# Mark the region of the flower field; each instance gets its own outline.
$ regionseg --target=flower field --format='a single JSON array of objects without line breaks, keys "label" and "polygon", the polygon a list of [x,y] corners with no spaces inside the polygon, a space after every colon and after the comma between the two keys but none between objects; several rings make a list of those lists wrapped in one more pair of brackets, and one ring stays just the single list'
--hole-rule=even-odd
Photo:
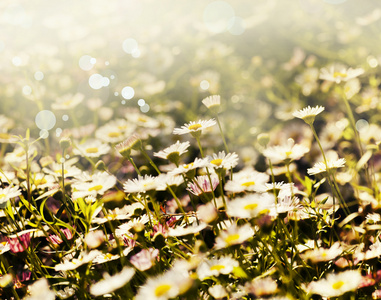
[{"label": "flower field", "polygon": [[359,3],[353,0],[265,1],[152,1],[53,1],[49,4],[39,0],[29,2],[20,0],[0,3],[0,63],[2,69],[0,79],[0,299],[181,299],[344,299],[381,299],[381,212],[380,41],[381,10],[370,0]]}]

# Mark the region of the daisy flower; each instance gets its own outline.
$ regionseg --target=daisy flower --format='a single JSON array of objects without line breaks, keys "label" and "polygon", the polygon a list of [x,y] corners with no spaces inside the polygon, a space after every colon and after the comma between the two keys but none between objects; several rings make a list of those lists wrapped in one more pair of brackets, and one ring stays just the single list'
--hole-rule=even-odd
[{"label": "daisy flower", "polygon": [[224,187],[226,192],[236,193],[240,193],[246,191],[263,192],[266,186],[264,186],[269,179],[269,175],[264,173],[257,172],[252,168],[246,168],[234,174],[233,180],[229,180]]},{"label": "daisy flower", "polygon": [[0,208],[5,208],[9,200],[21,195],[21,192],[18,186],[8,186],[4,188],[0,188]]},{"label": "daisy flower", "polygon": [[218,113],[218,111],[220,107],[221,102],[220,97],[220,95],[214,95],[207,97],[202,100],[202,103],[210,110],[214,113]]},{"label": "daisy flower", "polygon": [[150,269],[153,265],[159,254],[159,249],[150,248],[148,249],[143,249],[138,253],[132,256],[130,259],[131,264],[140,271],[144,271]]},{"label": "daisy flower", "polygon": [[293,211],[294,212],[302,209],[304,207],[300,204],[300,200],[297,197],[287,196],[286,197],[278,198],[278,202],[273,204],[270,209],[270,213],[268,213],[272,216],[276,216],[279,214],[291,212]]},{"label": "daisy flower", "polygon": [[209,167],[217,169],[220,168],[227,169],[234,168],[238,163],[238,155],[235,153],[231,153],[225,154],[225,152],[223,151],[217,154],[213,154],[213,156],[212,157],[208,157],[209,161]]},{"label": "daisy flower", "polygon": [[[312,168],[308,168],[306,172],[310,175],[314,175],[326,172],[327,171],[327,167],[325,163],[323,162],[317,162]],[[344,166],[346,162],[345,158],[340,158],[340,159],[332,161],[327,161],[328,168],[331,169],[335,169],[339,168],[344,167]]]},{"label": "daisy flower", "polygon": [[170,161],[175,163],[178,162],[180,156],[188,151],[189,150],[187,150],[190,145],[191,144],[187,141],[183,143],[180,143],[180,141],[177,141],[176,143],[158,152],[154,152],[153,155],[160,158],[164,159],[168,159]]},{"label": "daisy flower", "polygon": [[244,197],[238,198],[232,200],[227,203],[227,208],[226,212],[229,216],[233,217],[244,218],[254,218],[260,215],[269,211],[271,205],[273,205],[275,201],[273,195],[265,193],[266,194],[250,194]]},{"label": "daisy flower", "polygon": [[159,185],[158,177],[155,177],[151,175],[147,175],[143,176],[138,175],[138,178],[132,179],[127,180],[127,182],[125,182],[123,186],[126,193],[144,193],[151,190],[156,190],[156,189]]},{"label": "daisy flower", "polygon": [[74,108],[76,106],[82,102],[85,96],[83,94],[79,93],[78,93],[74,95],[70,94],[67,94],[59,98],[57,98],[56,102],[52,104],[52,109],[55,110],[65,110]]},{"label": "daisy flower", "polygon": [[96,138],[108,143],[118,143],[124,140],[129,136],[132,135],[136,128],[136,126],[126,120],[122,119],[119,119],[112,121],[97,129],[95,134]]},{"label": "daisy flower", "polygon": [[24,298],[22,299],[27,300],[37,300],[39,299],[52,300],[56,299],[56,294],[49,288],[49,284],[47,279],[45,278],[41,278],[34,282],[29,288],[29,292],[31,293]]},{"label": "daisy flower", "polygon": [[87,196],[91,196],[96,197],[96,195],[102,195],[108,190],[114,187],[116,183],[116,177],[105,172],[101,172],[95,174],[91,176],[91,180],[86,182],[78,181],[72,184],[73,193],[72,195],[73,199],[82,198]]},{"label": "daisy flower", "polygon": [[212,119],[208,120],[199,120],[198,122],[192,121],[190,123],[186,123],[185,125],[180,128],[176,128],[173,130],[173,134],[181,135],[185,134],[190,133],[194,136],[198,136],[201,135],[202,130],[211,127],[215,125],[216,123],[215,119]]},{"label": "daisy flower", "polygon": [[163,173],[158,176],[158,187],[155,189],[159,191],[163,191],[165,190],[169,187],[177,186],[181,185],[184,181],[184,179],[183,177],[179,175],[175,175],[171,176],[172,175],[164,174]]},{"label": "daisy flower", "polygon": [[77,145],[77,148],[74,148],[73,151],[74,154],[79,155],[85,157],[98,157],[106,154],[110,151],[111,147],[107,144],[103,144],[100,140],[94,139],[92,140],[88,140],[82,144]]},{"label": "daisy flower", "polygon": [[332,66],[328,68],[322,68],[320,74],[319,78],[325,80],[334,82],[339,83],[342,81],[347,81],[351,79],[355,78],[363,74],[364,73],[364,69],[360,68],[352,69],[354,68],[349,68],[347,69],[343,67],[336,65],[337,66]]},{"label": "daisy flower", "polygon": [[169,231],[168,235],[170,236],[174,236],[178,237],[179,236],[183,236],[197,233],[206,228],[208,224],[201,222],[198,225],[197,222],[193,222],[190,226],[186,227],[177,226],[176,228],[169,228]]},{"label": "daisy flower", "polygon": [[184,164],[176,168],[169,172],[167,173],[172,176],[174,175],[185,174],[192,170],[194,170],[198,168],[202,168],[207,166],[208,164],[208,159],[206,158],[203,159],[197,158],[194,160],[195,161],[188,164]]},{"label": "daisy flower", "polygon": [[320,247],[321,248],[316,248],[312,250],[308,250],[301,254],[302,258],[307,261],[311,261],[312,263],[325,262],[330,261],[336,258],[342,254],[343,250],[339,242],[336,242],[328,249]]},{"label": "daisy flower", "polygon": [[263,155],[270,160],[271,160],[272,163],[277,164],[283,162],[288,162],[302,158],[305,153],[309,152],[309,148],[303,145],[294,143],[294,140],[290,139],[288,139],[287,145],[270,147],[266,149],[263,151]]},{"label": "daisy flower", "polygon": [[234,245],[241,244],[250,238],[254,235],[254,230],[252,229],[250,224],[246,223],[246,224],[240,227],[239,228],[236,224],[232,224],[227,230],[222,231],[221,230],[219,235],[216,239],[216,241],[215,245],[216,249],[220,249]]},{"label": "daisy flower", "polygon": [[215,276],[215,277],[220,275],[221,274],[230,274],[233,270],[234,268],[239,266],[239,262],[235,260],[228,256],[225,257],[215,258],[206,260],[201,263],[198,267],[196,272],[200,280],[203,280],[208,277]]},{"label": "daisy flower", "polygon": [[268,296],[274,294],[278,292],[278,286],[275,280],[270,277],[267,277],[263,278],[257,278],[252,281],[247,283],[245,287],[249,292],[253,294],[257,297]]},{"label": "daisy flower", "polygon": [[132,268],[128,267],[124,267],[121,272],[118,273],[112,276],[106,273],[103,276],[104,279],[94,284],[90,287],[90,293],[94,296],[100,296],[106,294],[111,293],[127,284],[135,274],[135,270]]},{"label": "daisy flower", "polygon": [[312,107],[312,109],[309,105],[308,107],[301,109],[303,110],[295,111],[293,114],[293,116],[304,120],[307,124],[312,125],[314,121],[316,116],[322,112],[325,108],[321,106]]},{"label": "daisy flower", "polygon": [[87,253],[81,253],[79,257],[77,258],[63,258],[63,262],[59,264],[55,265],[55,271],[63,271],[74,270],[81,266],[90,262],[98,256],[102,254],[99,250],[93,250]]},{"label": "daisy flower", "polygon": [[137,150],[140,146],[141,148],[141,140],[139,135],[135,134],[133,134],[127,139],[120,143],[115,146],[115,148],[123,157],[128,158],[130,155],[132,149],[133,149]]},{"label": "daisy flower", "polygon": [[311,282],[307,287],[307,290],[309,293],[316,294],[326,297],[337,297],[342,295],[348,292],[357,290],[361,282],[362,278],[360,272],[353,270],[349,270],[344,272],[330,274],[325,278],[318,281]]},{"label": "daisy flower", "polygon": [[219,183],[219,180],[218,175],[214,174],[210,174],[210,181],[208,175],[202,175],[195,178],[193,183],[189,183],[188,186],[187,190],[191,192],[193,194],[199,196],[204,193],[211,192],[215,190]]}]

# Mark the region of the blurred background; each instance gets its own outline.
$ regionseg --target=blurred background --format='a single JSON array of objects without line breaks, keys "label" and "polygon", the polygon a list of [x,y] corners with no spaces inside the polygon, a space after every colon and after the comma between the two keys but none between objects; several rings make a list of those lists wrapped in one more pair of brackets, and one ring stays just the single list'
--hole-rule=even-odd
[{"label": "blurred background", "polygon": [[[154,0],[28,1],[4,1],[0,1],[0,113],[3,117],[0,130],[3,134],[24,134],[27,127],[36,139],[40,134],[52,142],[58,141],[65,131],[90,124],[99,126],[136,110],[155,119],[162,115],[171,116],[177,127],[188,121],[210,118],[200,100],[210,95],[219,94],[222,100],[221,118],[228,141],[233,149],[254,145],[258,133],[271,131],[278,127],[292,126],[292,112],[307,105],[324,105],[328,111],[338,103],[330,91],[330,86],[318,79],[320,69],[336,62],[348,67],[363,67],[367,75],[366,84],[374,88],[369,101],[378,101],[379,67],[381,60],[381,10],[374,0],[302,0],[296,1],[268,0],[192,1]],[[359,118],[369,121],[368,109],[379,109],[376,105],[357,111]],[[363,105],[365,96],[360,94],[351,102],[357,106]],[[372,113],[373,123],[380,118]]]}]

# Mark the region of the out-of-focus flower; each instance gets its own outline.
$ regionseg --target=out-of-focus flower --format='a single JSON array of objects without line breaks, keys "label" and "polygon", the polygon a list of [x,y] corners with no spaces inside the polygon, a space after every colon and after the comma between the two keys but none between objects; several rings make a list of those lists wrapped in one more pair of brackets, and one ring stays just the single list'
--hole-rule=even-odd
[{"label": "out-of-focus flower", "polygon": [[347,81],[351,79],[355,78],[363,74],[364,73],[364,69],[360,68],[352,69],[354,68],[349,68],[347,69],[338,65],[335,65],[328,68],[322,68],[321,71],[319,78],[324,80],[331,81],[338,83],[342,81]]},{"label": "out-of-focus flower", "polygon": [[[317,162],[312,168],[308,168],[306,172],[310,175],[314,175],[326,172],[327,167],[325,163],[323,162]],[[340,158],[340,159],[332,161],[327,161],[328,168],[331,169],[335,169],[339,168],[344,167],[344,166],[346,162],[345,158]]]},{"label": "out-of-focus flower", "polygon": [[234,174],[233,179],[228,181],[224,187],[227,192],[236,193],[240,193],[245,191],[258,192],[263,192],[265,189],[265,184],[269,179],[269,175],[264,173],[257,172],[252,168],[246,168]]},{"label": "out-of-focus flower", "polygon": [[[61,237],[62,236],[55,235],[51,235],[46,239],[48,240],[52,243],[56,245],[58,245],[62,243],[63,241]],[[71,240],[73,237],[72,232],[67,228],[62,228],[64,229],[60,229],[60,230],[66,238],[67,240]]]},{"label": "out-of-focus flower", "polygon": [[228,295],[227,291],[224,286],[218,284],[213,286],[212,286],[208,288],[208,291],[213,298],[216,299],[221,299],[225,297],[228,297]]},{"label": "out-of-focus flower", "polygon": [[193,194],[199,196],[204,193],[211,192],[215,190],[219,183],[219,179],[217,175],[215,174],[210,174],[210,176],[206,175],[202,175],[197,177],[193,179],[195,181],[189,183],[187,189],[188,190]]},{"label": "out-of-focus flower", "polygon": [[93,249],[99,247],[106,239],[106,238],[102,230],[97,230],[93,231],[90,231],[85,237],[85,242],[90,249]]},{"label": "out-of-focus flower", "polygon": [[138,253],[132,256],[130,259],[131,264],[135,266],[138,270],[143,271],[150,269],[157,258],[159,253],[159,249],[148,248],[150,249],[143,249]]},{"label": "out-of-focus flower", "polygon": [[203,280],[208,277],[214,276],[218,276],[221,274],[228,274],[232,272],[234,268],[239,266],[239,265],[238,261],[237,261],[232,258],[228,256],[224,257],[216,258],[206,260],[201,263],[197,269],[197,274],[200,280]]},{"label": "out-of-focus flower", "polygon": [[108,144],[104,144],[100,141],[96,139],[92,139],[94,140],[88,140],[82,144],[78,144],[76,148],[72,149],[74,154],[88,157],[98,157],[107,154],[110,150],[111,149],[109,145]]},{"label": "out-of-focus flower", "polygon": [[232,217],[245,218],[255,218],[261,214],[268,213],[270,209],[270,207],[274,204],[275,200],[273,195],[266,193],[262,194],[249,194],[244,197],[240,198],[236,198],[228,202],[226,211],[228,215]]},{"label": "out-of-focus flower", "polygon": [[159,183],[159,181],[158,177],[155,177],[151,175],[147,175],[143,176],[138,175],[138,178],[130,179],[125,182],[123,186],[126,193],[144,193],[148,191],[154,190],[158,187]]},{"label": "out-of-focus flower", "polygon": [[6,207],[9,200],[19,196],[20,194],[21,196],[21,192],[18,186],[8,186],[4,188],[0,188],[0,208],[4,208]]},{"label": "out-of-focus flower", "polygon": [[250,224],[246,223],[246,224],[240,227],[234,224],[230,226],[227,230],[221,231],[216,240],[215,249],[219,249],[227,247],[234,245],[241,244],[250,238],[254,236],[254,230],[252,229]]},{"label": "out-of-focus flower", "polygon": [[118,273],[112,276],[106,273],[103,275],[104,279],[94,284],[90,287],[90,293],[94,296],[99,296],[113,292],[118,289],[122,287],[129,282],[134,275],[136,271],[132,268],[128,267],[124,267],[121,272]]},{"label": "out-of-focus flower", "polygon": [[307,261],[311,261],[313,263],[325,262],[330,261],[336,258],[342,254],[343,253],[343,249],[337,241],[335,244],[334,244],[328,249],[320,247],[312,250],[308,250],[302,254],[301,254],[303,259]]},{"label": "out-of-focus flower", "polygon": [[307,287],[307,292],[320,295],[326,297],[337,297],[342,295],[348,292],[357,290],[361,282],[362,277],[359,271],[349,270],[344,272],[338,273],[330,274],[325,278],[318,281],[311,282]]},{"label": "out-of-focus flower", "polygon": [[29,246],[31,241],[30,232],[29,232],[22,234],[18,235],[15,237],[8,237],[8,241],[10,248],[11,252],[14,253],[24,252]]},{"label": "out-of-focus flower", "polygon": [[301,109],[303,110],[295,111],[293,114],[293,116],[304,120],[307,124],[312,125],[315,119],[316,115],[320,114],[325,108],[321,106],[312,107],[312,109],[309,105],[308,107]]},{"label": "out-of-focus flower", "polygon": [[208,159],[206,158],[202,159],[198,158],[197,157],[194,161],[188,164],[184,164],[176,168],[169,172],[167,173],[170,175],[186,174],[187,173],[198,168],[202,168],[207,166],[208,164]]},{"label": "out-of-focus flower", "polygon": [[136,128],[137,127],[133,124],[123,119],[118,119],[112,121],[97,129],[95,134],[96,138],[97,138],[105,142],[112,143],[118,143],[126,139],[127,137],[132,135]]},{"label": "out-of-focus flower", "polygon": [[91,176],[89,181],[85,181],[77,180],[72,184],[73,193],[72,195],[73,199],[82,198],[87,196],[91,196],[96,197],[96,195],[102,195],[108,190],[115,186],[116,182],[116,177],[105,172],[99,172]]},{"label": "out-of-focus flower", "polygon": [[141,148],[141,141],[140,136],[136,135],[138,134],[133,134],[127,139],[120,143],[115,146],[115,148],[123,157],[128,158],[129,158],[132,149],[133,149],[137,150],[140,146]]},{"label": "out-of-focus flower", "polygon": [[55,271],[61,271],[74,270],[83,265],[88,263],[92,261],[98,256],[102,254],[100,251],[96,250],[92,250],[92,251],[85,253],[81,253],[78,258],[66,257],[64,257],[63,262],[55,265]]},{"label": "out-of-focus flower", "polygon": [[23,299],[28,300],[42,300],[40,299],[52,300],[56,299],[55,294],[52,290],[50,290],[48,282],[46,278],[40,278],[40,279],[33,283],[29,288],[29,290],[30,294],[26,297]]},{"label": "out-of-focus flower", "polygon": [[303,157],[305,153],[309,152],[309,148],[303,145],[297,144],[295,144],[293,140],[289,139],[286,145],[279,146],[275,146],[267,148],[263,151],[263,155],[269,159],[272,163],[277,164],[283,162],[289,162],[295,160],[297,160]]},{"label": "out-of-focus flower", "polygon": [[277,282],[270,277],[266,277],[264,278],[257,278],[252,281],[247,283],[245,287],[250,293],[256,295],[254,296],[259,297],[268,296],[277,293],[278,289]]},{"label": "out-of-focus flower", "polygon": [[78,93],[74,95],[70,94],[68,94],[56,99],[56,102],[51,105],[53,110],[64,110],[71,109],[75,107],[83,101],[85,95]]},{"label": "out-of-focus flower", "polygon": [[204,205],[200,205],[197,209],[197,217],[202,221],[207,223],[211,223],[212,222],[217,218],[218,214],[216,209],[214,205],[210,202],[209,202]]},{"label": "out-of-focus flower", "polygon": [[213,126],[217,123],[216,122],[213,118],[209,120],[199,120],[198,122],[192,121],[191,122],[186,124],[180,128],[176,128],[173,130],[173,134],[181,135],[185,134],[190,133],[194,136],[200,136],[203,129],[205,129]]},{"label": "out-of-focus flower", "polygon": [[214,113],[218,113],[220,106],[221,102],[220,97],[220,95],[213,95],[203,99],[202,102],[210,111]]}]

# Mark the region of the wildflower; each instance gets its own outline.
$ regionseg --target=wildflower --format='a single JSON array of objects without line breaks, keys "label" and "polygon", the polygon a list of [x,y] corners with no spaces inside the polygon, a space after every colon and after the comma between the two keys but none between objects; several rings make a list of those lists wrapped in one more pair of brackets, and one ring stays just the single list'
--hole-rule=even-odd
[{"label": "wildflower", "polygon": [[365,219],[368,224],[375,224],[381,222],[381,215],[377,213],[371,213],[367,214]]},{"label": "wildflower", "polygon": [[199,137],[201,134],[203,129],[205,129],[214,126],[216,123],[215,119],[211,119],[209,120],[200,120],[197,122],[191,121],[190,123],[186,124],[180,128],[176,128],[173,130],[173,134],[181,135],[185,134],[190,133],[195,137]]},{"label": "wildflower", "polygon": [[49,284],[46,278],[40,278],[40,279],[33,283],[30,287],[30,295],[22,299],[29,300],[39,300],[41,299],[52,300],[56,299],[55,294],[49,287]]},{"label": "wildflower", "polygon": [[140,137],[136,134],[134,134],[124,141],[116,145],[115,148],[123,157],[128,158],[129,158],[132,149],[138,150],[141,146],[141,142]]},{"label": "wildflower", "polygon": [[308,168],[306,172],[310,175],[314,175],[326,172],[327,170],[327,166],[328,164],[328,169],[335,169],[339,168],[344,167],[344,166],[346,162],[345,158],[340,158],[340,159],[333,161],[327,161],[327,165],[323,162],[319,162],[315,164],[312,168]]},{"label": "wildflower", "polygon": [[228,295],[227,291],[224,286],[217,284],[216,285],[209,287],[208,290],[209,294],[215,299],[222,299],[226,297],[228,297]]},{"label": "wildflower", "polygon": [[342,81],[347,81],[351,79],[355,78],[363,74],[364,73],[364,69],[360,68],[352,69],[354,68],[349,68],[347,69],[343,67],[336,65],[337,66],[332,66],[329,68],[322,68],[320,74],[319,78],[325,80],[335,82],[338,84]]},{"label": "wildflower", "polygon": [[77,148],[74,148],[73,151],[74,154],[83,156],[84,157],[98,157],[106,154],[110,151],[111,147],[107,144],[103,144],[100,140],[95,139],[93,140],[87,140],[85,143],[77,145]]},{"label": "wildflower", "polygon": [[217,175],[215,174],[210,174],[210,181],[208,175],[202,175],[195,178],[193,183],[189,183],[187,189],[188,190],[193,194],[199,196],[204,193],[211,192],[215,190],[219,183],[219,179]]},{"label": "wildflower", "polygon": [[127,182],[125,182],[123,186],[126,193],[144,193],[148,191],[155,190],[158,186],[159,183],[158,178],[151,175],[147,175],[143,176],[138,175],[138,178],[132,179],[127,180]]},{"label": "wildflower", "polygon": [[311,263],[326,262],[335,259],[343,253],[343,250],[338,242],[337,242],[331,246],[332,247],[328,249],[320,247],[312,250],[308,250],[302,254],[303,259],[306,260],[313,262]]},{"label": "wildflower", "polygon": [[63,262],[55,266],[55,271],[61,271],[74,270],[83,265],[88,263],[92,261],[98,256],[102,254],[100,251],[96,250],[92,250],[92,251],[84,253],[81,253],[78,258],[76,258],[64,257]]},{"label": "wildflower", "polygon": [[257,278],[252,281],[247,283],[244,287],[252,294],[253,294],[257,297],[268,296],[277,293],[278,289],[277,282],[270,277],[266,277],[264,278]]},{"label": "wildflower", "polygon": [[85,242],[90,249],[93,249],[99,247],[106,239],[106,238],[102,230],[96,230],[88,233],[85,237]]},{"label": "wildflower", "polygon": [[0,188],[0,208],[4,208],[6,207],[9,200],[19,196],[20,194],[21,196],[21,192],[18,186],[8,186],[4,188]]},{"label": "wildflower", "polygon": [[246,168],[234,174],[233,180],[229,180],[224,187],[225,191],[233,193],[240,193],[245,191],[258,192],[264,192],[264,185],[269,179],[269,175],[264,173],[257,172],[252,168]]},{"label": "wildflower", "polygon": [[6,252],[10,251],[10,246],[8,242],[1,242],[0,245],[0,255]]},{"label": "wildflower", "polygon": [[278,202],[273,204],[270,209],[270,215],[272,216],[276,216],[279,214],[291,212],[295,212],[303,208],[303,207],[300,203],[299,199],[297,197],[293,197],[289,195],[285,197],[278,198]]},{"label": "wildflower", "polygon": [[207,97],[202,100],[202,103],[213,113],[217,114],[219,110],[221,102],[220,97],[220,95],[214,95]]},{"label": "wildflower", "polygon": [[116,182],[116,177],[105,172],[99,172],[91,176],[89,181],[83,182],[79,180],[72,184],[72,187],[74,191],[72,195],[73,199],[82,198],[88,196],[96,197],[96,195],[102,195],[108,190],[115,186]]},{"label": "wildflower", "polygon": [[206,260],[201,263],[198,267],[196,272],[200,280],[203,280],[208,277],[215,276],[215,277],[220,275],[221,274],[230,274],[233,270],[234,268],[239,266],[239,265],[238,261],[237,261],[232,258],[228,256],[224,257],[223,257]]},{"label": "wildflower", "polygon": [[209,161],[209,167],[217,169],[221,168],[226,169],[234,168],[238,163],[238,155],[235,153],[231,153],[225,154],[225,152],[223,151],[217,154],[213,154],[213,157],[208,157]]},{"label": "wildflower", "polygon": [[94,284],[90,287],[90,293],[94,296],[100,296],[109,293],[113,292],[118,289],[122,287],[129,282],[134,275],[136,271],[132,268],[128,267],[124,267],[121,272],[118,273],[112,276],[108,275],[107,273],[103,275],[104,279]]},{"label": "wildflower", "polygon": [[246,223],[246,224],[240,227],[234,224],[230,226],[227,230],[222,231],[221,230],[219,235],[216,239],[216,243],[215,245],[216,249],[219,249],[227,247],[234,245],[241,244],[245,241],[250,238],[254,235],[254,231],[251,227],[250,224]]},{"label": "wildflower", "polygon": [[158,185],[156,189],[158,191],[163,191],[167,189],[169,187],[177,186],[181,185],[184,181],[184,180],[183,176],[177,175],[172,176],[167,174],[160,174],[158,177]]},{"label": "wildflower", "polygon": [[326,278],[318,281],[311,282],[307,287],[307,291],[310,293],[317,294],[326,297],[337,297],[342,295],[349,291],[353,291],[357,290],[361,282],[362,278],[361,274],[357,271],[353,270],[350,270],[339,273],[329,274]]},{"label": "wildflower", "polygon": [[121,142],[127,138],[128,136],[132,135],[136,127],[136,126],[127,121],[123,119],[118,119],[113,121],[112,121],[97,129],[95,134],[96,138],[108,143],[117,143]]},{"label": "wildflower", "polygon": [[200,220],[207,223],[211,223],[212,222],[217,218],[218,214],[216,209],[214,205],[210,202],[209,202],[204,205],[200,205],[197,209],[197,215],[199,219]]},{"label": "wildflower", "polygon": [[135,266],[138,270],[143,271],[150,269],[153,265],[154,262],[157,258],[159,253],[159,249],[148,248],[150,249],[143,249],[138,253],[132,256],[130,259],[131,264]]},{"label": "wildflower", "polygon": [[71,94],[67,94],[61,97],[62,98],[57,98],[55,103],[52,104],[52,109],[55,110],[65,110],[73,108],[82,102],[85,96],[83,94],[79,93],[78,93],[74,95]]},{"label": "wildflower", "polygon": [[[62,243],[63,241],[61,237],[62,236],[56,235],[48,235],[50,236],[46,239],[55,245],[58,245]],[[67,228],[63,228],[65,229],[60,229],[60,230],[64,236],[65,236],[67,240],[71,240],[73,237],[72,232]]]},{"label": "wildflower", "polygon": [[208,165],[208,161],[207,158],[202,159],[198,158],[197,158],[194,160],[195,161],[188,164],[184,164],[176,168],[169,172],[167,173],[172,176],[172,175],[185,174],[189,172],[198,168],[202,168],[207,166]]},{"label": "wildflower", "polygon": [[309,152],[309,148],[303,145],[294,143],[294,140],[290,139],[288,139],[287,145],[270,147],[266,149],[263,151],[263,155],[268,158],[271,162],[275,164],[279,163],[284,162],[288,163],[294,160],[298,160],[298,159],[302,158],[305,153]]},{"label": "wildflower", "polygon": [[197,222],[193,222],[192,225],[185,227],[178,226],[175,228],[170,228],[169,231],[168,235],[171,236],[183,236],[193,234],[200,232],[207,227],[207,224],[202,222],[201,222],[198,224],[195,223]]},{"label": "wildflower", "polygon": [[246,196],[241,198],[237,198],[228,202],[227,205],[227,209],[226,213],[231,217],[246,218],[254,218],[262,214],[269,212],[270,207],[275,201],[274,196],[270,194],[264,193],[266,194],[250,194]]},{"label": "wildflower", "polygon": [[10,237],[8,237],[8,242],[12,253],[16,253],[23,252],[29,247],[31,239],[30,234],[30,232],[26,232],[26,233]]},{"label": "wildflower", "polygon": [[312,125],[314,121],[316,116],[322,112],[325,108],[321,106],[317,106],[312,108],[309,106],[299,111],[295,111],[293,114],[293,116],[304,120],[307,124]]},{"label": "wildflower", "polygon": [[187,149],[190,145],[189,141],[182,143],[181,144],[178,140],[176,143],[168,147],[163,150],[158,152],[154,152],[153,155],[160,158],[167,159],[173,163],[177,163],[179,159],[180,156],[188,151]]}]

